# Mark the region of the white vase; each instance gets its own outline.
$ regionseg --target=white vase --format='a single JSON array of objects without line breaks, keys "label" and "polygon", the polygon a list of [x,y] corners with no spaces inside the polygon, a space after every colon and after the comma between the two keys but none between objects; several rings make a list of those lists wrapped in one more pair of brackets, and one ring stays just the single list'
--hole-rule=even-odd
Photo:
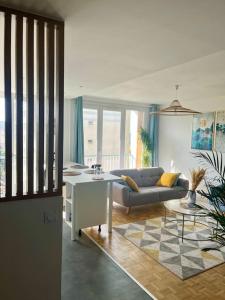
[{"label": "white vase", "polygon": [[196,202],[196,192],[194,191],[189,191],[188,196],[188,202],[187,200],[188,205],[190,208],[195,206]]}]

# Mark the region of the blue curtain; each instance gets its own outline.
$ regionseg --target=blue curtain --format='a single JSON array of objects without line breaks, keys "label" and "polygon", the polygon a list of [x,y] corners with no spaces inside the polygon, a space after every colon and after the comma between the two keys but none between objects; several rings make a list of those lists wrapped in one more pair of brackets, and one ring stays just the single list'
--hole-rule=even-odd
[{"label": "blue curtain", "polygon": [[83,122],[83,100],[81,96],[76,98],[75,97],[74,110],[74,137],[73,156],[73,161],[77,163],[84,164],[84,141]]},{"label": "blue curtain", "polygon": [[[150,114],[149,125],[149,135],[151,143],[152,149],[152,167],[157,166],[159,165],[158,156],[158,144],[159,126],[159,118],[158,114]],[[149,109],[150,113],[153,112],[157,112],[159,109],[159,105],[153,104],[152,104]]]}]

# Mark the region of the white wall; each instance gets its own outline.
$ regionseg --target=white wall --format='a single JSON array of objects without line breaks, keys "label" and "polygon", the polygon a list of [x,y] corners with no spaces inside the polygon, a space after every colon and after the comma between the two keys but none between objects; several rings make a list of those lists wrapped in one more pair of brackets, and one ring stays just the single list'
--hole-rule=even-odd
[{"label": "white wall", "polygon": [[[181,172],[183,175],[183,177],[189,178],[191,169],[199,167],[199,160],[193,157],[193,153],[198,150],[191,150],[192,120],[193,116],[183,117],[160,116],[159,127],[159,165],[163,167],[166,171]],[[210,103],[207,110],[207,103],[204,109],[205,111],[216,111],[216,108],[210,110]],[[223,108],[218,108],[218,110],[223,110]]]},{"label": "white wall", "polygon": [[192,116],[184,117],[180,117],[160,116],[159,127],[159,165],[163,167],[167,171],[182,172],[185,177],[189,177],[190,172],[188,171],[192,168],[198,166],[198,162],[196,158],[193,158],[191,147]]},{"label": "white wall", "polygon": [[48,300],[52,299],[57,300],[61,300],[61,265],[62,243],[62,197],[45,198],[28,200],[15,201],[0,203],[0,299],[9,300],[23,299],[24,300]]}]

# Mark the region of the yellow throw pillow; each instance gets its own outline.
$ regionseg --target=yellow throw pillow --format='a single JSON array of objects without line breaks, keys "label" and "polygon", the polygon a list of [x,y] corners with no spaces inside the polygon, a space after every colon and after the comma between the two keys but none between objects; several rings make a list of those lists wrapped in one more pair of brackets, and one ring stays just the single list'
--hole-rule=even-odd
[{"label": "yellow throw pillow", "polygon": [[121,178],[125,181],[126,181],[129,186],[133,191],[138,192],[139,192],[139,189],[137,184],[136,183],[131,177],[122,175]]},{"label": "yellow throw pillow", "polygon": [[180,173],[163,173],[160,178],[157,182],[156,185],[159,186],[168,187],[172,187]]}]

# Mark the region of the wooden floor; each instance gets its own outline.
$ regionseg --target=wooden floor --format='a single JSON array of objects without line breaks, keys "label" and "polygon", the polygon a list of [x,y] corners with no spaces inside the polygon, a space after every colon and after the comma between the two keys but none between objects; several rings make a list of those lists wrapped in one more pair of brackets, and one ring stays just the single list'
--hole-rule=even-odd
[{"label": "wooden floor", "polygon": [[[157,298],[159,299],[184,300],[198,300],[217,299],[215,300],[225,299],[225,264],[223,264],[184,281],[181,280],[130,242],[114,231],[109,236],[106,226],[104,225],[101,233],[98,234],[97,227],[86,229],[86,233],[89,235],[101,246],[122,266],[139,282]],[[156,204],[156,205],[134,208],[129,215],[126,215],[124,208],[116,205],[114,205],[113,214],[113,224],[123,224],[161,216],[164,214],[164,209],[162,204]]]}]

